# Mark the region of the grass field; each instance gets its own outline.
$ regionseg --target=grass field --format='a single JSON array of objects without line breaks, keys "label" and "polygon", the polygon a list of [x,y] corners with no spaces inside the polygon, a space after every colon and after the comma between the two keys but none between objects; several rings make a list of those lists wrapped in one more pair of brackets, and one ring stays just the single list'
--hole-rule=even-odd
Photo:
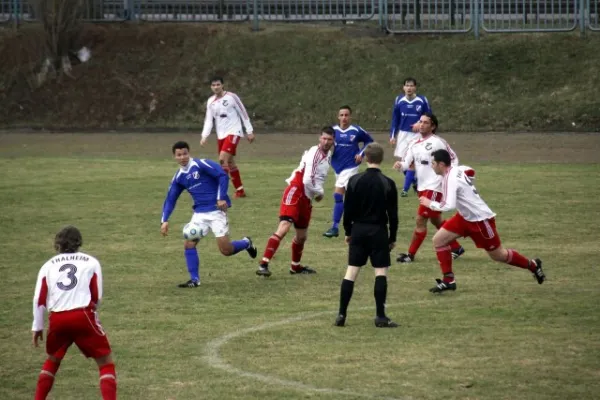
[{"label": "grass field", "polygon": [[[600,286],[598,275],[600,234],[597,228],[600,135],[445,135],[464,163],[477,168],[479,192],[498,215],[498,229],[505,245],[544,260],[548,281],[540,287],[528,272],[492,262],[465,239],[466,254],[454,264],[459,290],[438,297],[427,292],[440,274],[429,240],[424,245],[414,265],[392,265],[389,281],[388,314],[402,325],[396,330],[374,329],[373,273],[368,266],[359,278],[345,329],[332,328],[338,305],[339,285],[345,269],[346,247],[341,239],[329,240],[321,237],[331,218],[332,196],[316,206],[303,261],[319,270],[317,276],[290,276],[287,271],[291,238],[287,238],[272,264],[273,277],[261,280],[254,275],[256,264],[244,253],[229,258],[221,257],[211,236],[200,244],[202,286],[192,290],[177,289],[176,284],[188,279],[178,228],[191,218],[188,195],[182,197],[172,219],[172,234],[165,239],[159,235],[159,218],[166,188],[177,166],[170,158],[170,143],[182,138],[191,142],[194,155],[214,158],[214,147],[198,151],[197,135],[41,134],[20,135],[0,134],[0,232],[2,239],[0,309],[0,399],[31,399],[45,352],[30,347],[31,299],[38,269],[52,254],[52,235],[66,223],[78,225],[84,236],[84,250],[101,259],[105,281],[105,299],[99,314],[111,340],[118,369],[119,398],[152,400],[242,399],[594,399],[600,390]],[[234,201],[230,214],[232,237],[251,235],[261,251],[277,223],[277,208],[284,181],[296,164],[303,149],[317,142],[312,135],[259,136],[260,146],[241,145],[240,170],[250,197]],[[100,398],[95,365],[72,348],[60,369],[51,398],[73,400]],[[400,200],[401,223],[397,251],[406,250],[413,225],[416,196]],[[327,181],[328,191],[333,185],[333,173]]]}]

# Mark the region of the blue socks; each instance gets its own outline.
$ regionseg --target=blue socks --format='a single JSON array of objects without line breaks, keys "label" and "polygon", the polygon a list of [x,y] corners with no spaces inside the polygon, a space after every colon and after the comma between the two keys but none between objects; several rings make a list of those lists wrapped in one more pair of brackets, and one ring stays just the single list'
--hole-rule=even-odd
[{"label": "blue socks", "polygon": [[199,271],[199,264],[200,262],[198,253],[196,247],[191,249],[185,249],[184,253],[186,261],[188,271],[190,275],[190,279],[196,282],[200,282]]},{"label": "blue socks", "polygon": [[416,182],[415,175],[415,171],[413,170],[409,170],[405,171],[405,177],[403,189],[404,192],[408,192],[409,189],[413,182]]},{"label": "blue socks", "polygon": [[338,193],[334,193],[333,198],[334,196],[334,202],[335,200],[333,211],[333,223],[332,228],[338,229],[338,227],[342,217],[344,209],[344,205],[343,201],[344,197],[342,194]]},{"label": "blue socks", "polygon": [[241,240],[237,240],[232,242],[233,248],[233,254],[237,254],[241,251],[248,249],[250,243],[247,239],[243,239]]}]

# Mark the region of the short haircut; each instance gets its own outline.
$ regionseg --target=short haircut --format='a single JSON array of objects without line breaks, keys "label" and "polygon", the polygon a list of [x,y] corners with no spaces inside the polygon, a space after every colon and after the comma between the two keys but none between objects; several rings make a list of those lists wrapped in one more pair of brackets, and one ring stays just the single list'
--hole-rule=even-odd
[{"label": "short haircut", "polygon": [[322,134],[326,134],[334,137],[335,133],[334,129],[330,126],[326,126],[321,129]]},{"label": "short haircut", "polygon": [[376,142],[370,142],[366,147],[364,153],[368,163],[375,164],[382,164],[384,157],[384,150],[382,146]]},{"label": "short haircut", "polygon": [[217,81],[221,83],[222,84],[224,84],[224,80],[223,77],[219,76],[213,76],[210,81],[211,85],[213,82],[217,82]]},{"label": "short haircut", "polygon": [[431,112],[426,112],[421,115],[428,117],[431,121],[433,126],[434,124],[435,126],[433,129],[434,134],[439,126],[439,125],[437,117]]},{"label": "short haircut", "polygon": [[82,245],[82,236],[79,230],[74,226],[69,226],[65,227],[58,232],[55,237],[54,244],[55,250],[60,253],[76,253]]},{"label": "short haircut", "polygon": [[447,166],[451,166],[451,158],[450,154],[447,150],[443,149],[440,149],[433,152],[432,153],[433,160],[439,163],[443,163]]},{"label": "short haircut", "polygon": [[179,149],[187,149],[189,152],[190,148],[189,145],[187,142],[183,141],[179,141],[172,145],[172,153],[175,154],[176,150]]},{"label": "short haircut", "polygon": [[352,114],[352,110],[350,106],[348,105],[344,105],[340,107],[339,110],[343,110],[345,109],[349,111],[350,113],[351,114]]},{"label": "short haircut", "polygon": [[411,83],[417,86],[417,82],[415,78],[410,77],[406,77],[408,78],[405,78],[403,84],[405,85],[409,83]]}]

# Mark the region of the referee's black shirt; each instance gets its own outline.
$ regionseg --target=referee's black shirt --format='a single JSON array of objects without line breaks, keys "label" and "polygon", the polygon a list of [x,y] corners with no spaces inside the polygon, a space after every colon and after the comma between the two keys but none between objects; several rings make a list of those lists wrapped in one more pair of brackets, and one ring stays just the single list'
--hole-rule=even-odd
[{"label": "referee's black shirt", "polygon": [[394,243],[396,240],[398,225],[398,198],[397,189],[394,181],[383,174],[379,168],[368,168],[367,170],[352,177],[349,181],[346,192],[344,202],[344,209],[343,224],[346,236],[351,236],[352,228],[353,223],[360,223],[378,225],[384,226],[389,223],[389,243]]}]

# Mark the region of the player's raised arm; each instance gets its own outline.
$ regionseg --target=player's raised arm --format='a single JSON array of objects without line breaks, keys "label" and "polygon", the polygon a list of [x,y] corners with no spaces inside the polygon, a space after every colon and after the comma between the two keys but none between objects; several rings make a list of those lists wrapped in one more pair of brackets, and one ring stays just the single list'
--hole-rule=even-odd
[{"label": "player's raised arm", "polygon": [[249,118],[247,111],[240,98],[234,93],[229,93],[233,98],[235,102],[234,107],[236,111],[240,117],[244,126],[245,130],[248,135],[253,134],[253,127]]},{"label": "player's raised arm", "polygon": [[429,206],[432,210],[437,211],[444,212],[452,210],[456,208],[457,195],[458,187],[458,180],[455,167],[449,171],[443,178],[442,188],[443,196],[441,202],[435,201],[431,201]]},{"label": "player's raised arm", "polygon": [[169,187],[163,206],[163,210],[162,214],[161,223],[167,222],[170,216],[175,208],[177,200],[185,188],[177,182],[177,173],[173,179]]},{"label": "player's raised arm", "polygon": [[217,201],[224,200],[225,196],[227,193],[229,182],[229,177],[228,175],[219,164],[211,160],[206,159],[202,159],[198,161],[198,165],[202,172],[206,173],[211,176],[215,178],[219,182],[218,186],[217,197]]},{"label": "player's raised arm", "polygon": [[210,107],[210,100],[211,102],[210,98],[206,105],[206,111],[203,129],[201,134],[202,140],[201,145],[211,133],[213,127],[214,117],[214,116]]},{"label": "player's raised arm", "polygon": [[47,300],[48,288],[46,278],[46,268],[45,266],[41,268],[38,274],[34,295],[33,300],[33,318],[32,331],[35,332],[43,331],[44,327],[44,318],[45,312],[47,305]]}]

